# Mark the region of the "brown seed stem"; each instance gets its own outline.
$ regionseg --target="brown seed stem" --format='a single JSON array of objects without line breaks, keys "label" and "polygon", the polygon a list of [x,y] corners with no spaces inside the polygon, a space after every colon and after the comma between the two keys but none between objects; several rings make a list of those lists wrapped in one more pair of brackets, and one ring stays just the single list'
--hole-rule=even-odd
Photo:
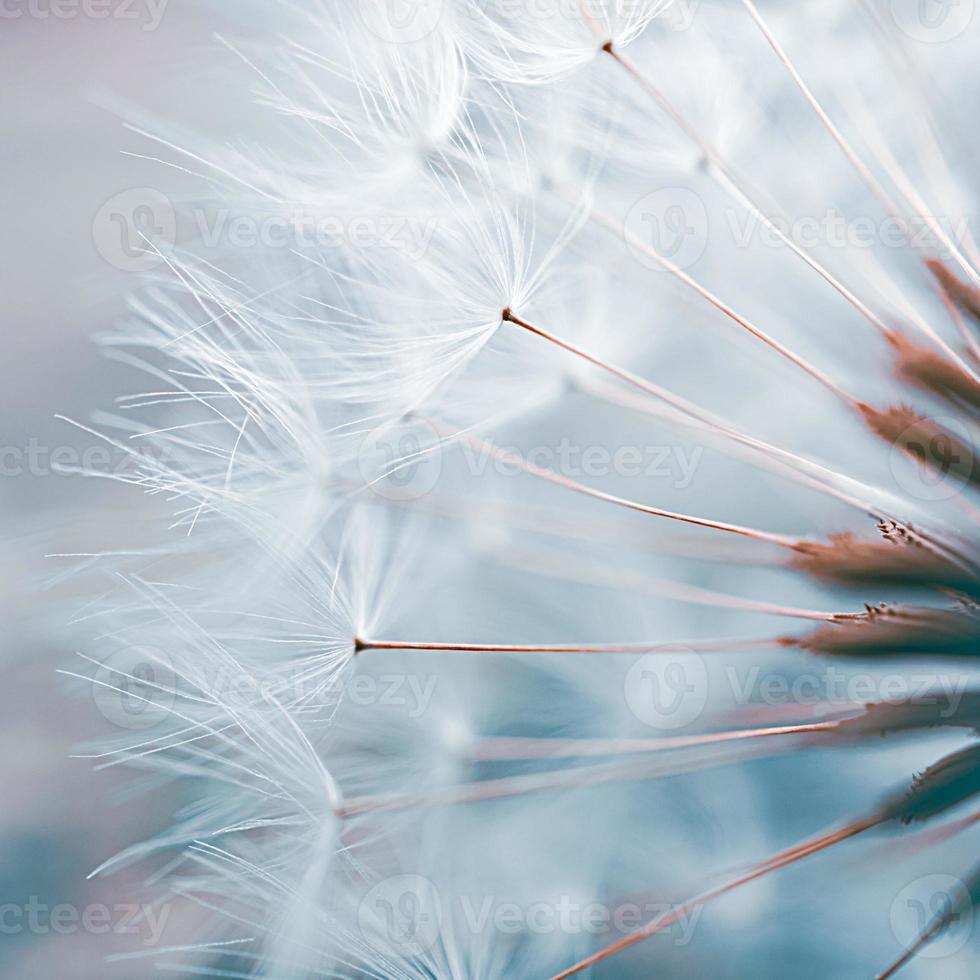
[{"label": "brown seed stem", "polygon": [[723,746],[717,753],[697,759],[684,758],[684,762],[673,761],[666,765],[662,760],[633,760],[626,764],[618,762],[589,765],[541,773],[533,773],[482,780],[418,793],[351,797],[335,812],[341,818],[418,808],[463,805],[526,795],[531,793],[579,789],[623,781],[653,779],[717,767],[754,757],[744,749],[726,754]]},{"label": "brown seed stem", "polygon": [[647,643],[627,642],[618,644],[570,645],[530,645],[459,643],[419,641],[388,641],[354,638],[355,654],[367,650],[429,651],[524,653],[614,653],[633,654],[722,651],[746,644],[750,641],[727,641],[723,640],[693,641],[681,644],[675,643]]},{"label": "brown seed stem", "polygon": [[[902,218],[898,206],[831,119],[826,111],[802,77],[790,58],[758,10],[753,0],[742,0],[743,5],[779,59],[787,70],[797,87],[834,140],[872,193],[890,216],[901,222],[907,236],[908,230],[907,224]],[[980,276],[932,217],[917,208],[919,218],[927,223],[940,238],[961,267],[976,285],[980,286]],[[909,202],[916,208],[916,199]]]},{"label": "brown seed stem", "polygon": [[670,511],[625,498],[593,488],[516,456],[491,443],[471,437],[464,438],[477,449],[533,475],[587,496],[642,513],[734,534],[796,550],[800,542],[798,538],[748,527]]},{"label": "brown seed stem", "polygon": [[625,241],[654,260],[666,271],[689,287],[728,318],[821,384],[849,407],[854,408],[860,403],[829,377],[802,357],[796,354],[739,313],[649,244],[601,212],[592,210],[590,217],[617,235],[622,235]]},{"label": "brown seed stem", "polygon": [[685,134],[698,147],[709,166],[709,173],[715,181],[798,257],[819,275],[879,331],[883,335],[888,332],[888,326],[862,300],[822,264],[790,238],[777,224],[772,221],[746,189],[745,182],[714,146],[710,144],[665,95],[638,67],[632,60],[609,43],[603,48],[638,84],[655,103]]},{"label": "brown seed stem", "polygon": [[698,735],[669,737],[658,739],[584,739],[520,738],[499,737],[483,739],[472,757],[478,761],[509,761],[535,759],[559,759],[655,752],[707,746],[731,742],[799,734],[812,734],[832,731],[841,725],[840,719],[795,725],[724,731]]},{"label": "brown seed stem", "polygon": [[774,857],[757,865],[741,876],[706,892],[658,917],[639,929],[552,977],[551,980],[564,980],[662,931],[697,908],[713,901],[738,888],[785,866],[792,864],[866,831],[882,822],[886,817],[880,812],[852,823],[842,828],[817,837],[780,853]]}]

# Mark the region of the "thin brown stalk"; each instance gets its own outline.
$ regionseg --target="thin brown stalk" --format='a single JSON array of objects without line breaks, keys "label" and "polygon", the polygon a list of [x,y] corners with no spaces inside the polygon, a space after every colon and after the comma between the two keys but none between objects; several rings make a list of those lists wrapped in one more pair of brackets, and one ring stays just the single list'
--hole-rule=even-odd
[{"label": "thin brown stalk", "polygon": [[690,288],[728,318],[822,385],[850,408],[856,408],[861,403],[819,369],[775,339],[731,307],[674,263],[646,242],[601,212],[593,209],[590,217],[617,235],[621,235],[627,243],[651,258],[670,274]]},{"label": "thin brown stalk", "polygon": [[679,396],[660,386],[626,369],[608,362],[561,338],[517,315],[509,308],[502,310],[502,320],[513,324],[547,341],[640,390],[671,405],[684,413],[697,417],[698,409]]},{"label": "thin brown stalk", "polygon": [[885,508],[864,496],[856,496],[844,487],[849,485],[862,491],[875,490],[820,463],[715,421],[693,417],[680,419],[623,390],[611,386],[589,384],[585,390],[606,402],[691,427],[715,436],[720,436],[745,450],[750,450],[753,455],[744,454],[746,458],[761,458],[762,464],[766,469],[819,493],[828,495],[880,520],[885,519]]},{"label": "thin brown stalk", "polygon": [[662,931],[693,911],[757,879],[856,836],[882,823],[887,817],[885,813],[877,812],[870,816],[791,848],[756,866],[744,874],[722,885],[710,890],[658,917],[636,931],[624,937],[550,978],[550,980],[561,980],[577,974],[642,941]]},{"label": "thin brown stalk", "polygon": [[668,762],[646,759],[625,764],[618,762],[584,766],[552,772],[525,774],[478,781],[418,793],[352,797],[336,810],[338,816],[345,818],[422,808],[471,804],[541,792],[582,789],[616,782],[655,779],[678,774],[716,768],[756,757],[759,753],[725,746],[716,754],[693,759],[684,755],[682,762],[672,759]]},{"label": "thin brown stalk", "polygon": [[687,748],[703,747],[724,743],[792,735],[804,735],[830,732],[842,725],[839,719],[804,724],[725,731],[698,735],[669,737],[657,739],[582,739],[522,738],[500,737],[482,739],[472,758],[478,761],[510,761],[534,759],[558,759],[659,752]]},{"label": "thin brown stalk", "polygon": [[479,450],[488,453],[501,461],[548,481],[587,496],[642,513],[734,534],[792,549],[799,545],[799,539],[791,536],[666,510],[598,490],[518,457],[491,443],[466,436],[466,441]]},{"label": "thin brown stalk", "polygon": [[[578,562],[570,555],[557,551],[546,552],[539,548],[532,551],[509,548],[500,556],[520,568],[572,581],[619,590],[635,590],[646,594],[692,604],[745,611],[825,623],[835,623],[864,618],[867,612],[847,613],[816,610],[752,599],[674,581],[617,565],[613,566],[591,559],[587,565]],[[762,640],[755,639],[738,643],[758,646],[769,645],[792,645],[794,641],[775,637]]]},{"label": "thin brown stalk", "polygon": [[452,652],[507,653],[603,653],[646,654],[688,652],[712,652],[730,649],[739,644],[726,640],[694,641],[682,643],[670,643],[626,642],[618,644],[600,644],[530,645],[462,643],[418,641],[394,641],[363,639],[358,638],[354,641],[355,653],[372,650]]},{"label": "thin brown stalk", "polygon": [[[503,319],[523,328],[596,366],[671,407],[685,417],[676,421],[704,428],[737,444],[753,450],[783,467],[779,472],[789,471],[793,478],[820,492],[827,493],[879,519],[887,516],[879,505],[868,502],[834,486],[832,482],[848,479],[822,465],[742,432],[724,423],[712,414],[667,389],[616,365],[611,364],[562,339],[507,309],[503,314]],[[626,404],[625,398],[594,386],[587,386],[586,391],[608,400]],[[633,402],[628,407],[650,411],[649,407]],[[821,480],[808,475],[810,470],[820,475]]]},{"label": "thin brown stalk", "polygon": [[[907,232],[907,226],[896,203],[835,124],[807,84],[757,8],[753,0],[742,0],[743,5],[779,59],[787,70],[794,82],[822,123],[869,189],[882,205],[890,216],[901,222]],[[980,286],[980,276],[945,233],[939,228],[940,237],[963,270],[976,285]],[[929,223],[932,216],[919,212],[919,218]]]},{"label": "thin brown stalk", "polygon": [[602,47],[638,84],[664,113],[673,121],[698,148],[709,165],[709,172],[715,181],[798,257],[819,275],[883,335],[887,334],[888,326],[862,300],[828,269],[790,238],[761,208],[746,189],[743,181],[731,165],[714,146],[710,144],[665,95],[638,67],[629,57],[622,53],[611,42]]},{"label": "thin brown stalk", "polygon": [[[980,900],[980,867],[976,867],[969,875],[965,887],[965,894],[956,895],[959,901],[950,901],[947,907],[935,915],[931,921],[912,944],[904,951],[902,955],[883,972],[877,975],[876,980],[886,980],[896,974],[949,926],[959,920],[961,916]],[[980,819],[980,813],[967,818],[970,824]]]}]

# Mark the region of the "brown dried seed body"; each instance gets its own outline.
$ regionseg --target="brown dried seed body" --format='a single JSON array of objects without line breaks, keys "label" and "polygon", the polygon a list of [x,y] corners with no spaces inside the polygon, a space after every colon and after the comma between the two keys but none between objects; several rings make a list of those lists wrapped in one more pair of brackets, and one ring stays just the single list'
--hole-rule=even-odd
[{"label": "brown dried seed body", "polygon": [[906,824],[927,820],[969,799],[980,792],[980,745],[973,745],[945,757],[928,768],[914,780],[911,788],[903,798],[893,803],[893,816]]},{"label": "brown dried seed body", "polygon": [[946,294],[955,305],[980,321],[980,290],[960,281],[942,261],[936,260],[928,260],[927,265]]},{"label": "brown dried seed body", "polygon": [[910,407],[901,405],[879,410],[861,402],[858,407],[868,427],[888,444],[896,447],[913,459],[929,466],[944,478],[951,474],[980,487],[980,466],[971,447],[931,419],[922,415]]},{"label": "brown dried seed body", "polygon": [[878,524],[882,540],[867,540],[849,532],[831,536],[828,543],[816,542],[802,542],[794,549],[796,553],[791,561],[792,567],[818,578],[844,585],[891,585],[955,590],[972,595],[980,595],[980,574],[951,560],[911,527],[889,522]]},{"label": "brown dried seed body", "polygon": [[888,607],[883,604],[878,607],[868,607],[867,616],[847,618],[819,628],[796,640],[794,645],[817,654],[834,656],[873,657],[904,656],[937,656],[972,657],[980,653],[980,617],[972,605],[946,609],[923,607]]},{"label": "brown dried seed body", "polygon": [[980,691],[965,692],[956,702],[938,695],[930,695],[897,701],[886,701],[869,704],[859,716],[840,720],[834,731],[835,737],[864,737],[906,733],[941,727],[980,730]]},{"label": "brown dried seed body", "polygon": [[976,410],[980,408],[980,383],[956,363],[943,354],[916,344],[900,333],[894,332],[887,336],[896,353],[896,369],[899,377],[915,386],[939,395],[957,407]]}]

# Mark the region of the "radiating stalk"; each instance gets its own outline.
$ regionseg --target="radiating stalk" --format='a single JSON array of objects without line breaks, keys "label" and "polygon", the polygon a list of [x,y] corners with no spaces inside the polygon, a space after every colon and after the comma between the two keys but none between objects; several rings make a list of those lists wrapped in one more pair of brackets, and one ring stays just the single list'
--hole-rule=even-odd
[{"label": "radiating stalk", "polygon": [[794,253],[829,284],[883,335],[887,335],[889,328],[865,303],[822,264],[798,245],[770,219],[745,188],[744,183],[732,166],[699,132],[664,94],[631,60],[609,43],[603,48],[639,85],[700,150],[709,168],[709,173],[718,184]]},{"label": "radiating stalk", "polygon": [[747,645],[748,641],[735,641],[717,640],[674,643],[625,642],[618,644],[565,644],[561,645],[461,643],[421,641],[392,641],[355,638],[355,653],[371,650],[476,652],[523,653],[604,653],[645,654],[689,652],[716,652]]},{"label": "radiating stalk", "polygon": [[749,527],[671,511],[595,489],[565,476],[518,457],[491,443],[466,436],[468,442],[476,448],[491,455],[499,460],[543,479],[584,495],[642,513],[725,532],[796,550],[800,542],[799,538]]},{"label": "radiating stalk", "polygon": [[[817,116],[871,191],[883,206],[888,214],[901,222],[907,230],[907,224],[902,218],[897,205],[834,123],[804,80],[758,10],[753,0],[742,0],[743,5],[770,45]],[[980,286],[980,276],[956,245],[939,229],[940,238],[961,267],[975,285]],[[928,223],[930,217],[920,212],[919,217]]]},{"label": "radiating stalk", "polygon": [[757,865],[746,873],[720,886],[705,892],[693,899],[659,916],[636,931],[627,935],[554,976],[549,980],[564,980],[662,931],[701,907],[755,880],[858,835],[882,823],[886,817],[883,813],[877,812],[872,815],[788,849],[768,860]]}]

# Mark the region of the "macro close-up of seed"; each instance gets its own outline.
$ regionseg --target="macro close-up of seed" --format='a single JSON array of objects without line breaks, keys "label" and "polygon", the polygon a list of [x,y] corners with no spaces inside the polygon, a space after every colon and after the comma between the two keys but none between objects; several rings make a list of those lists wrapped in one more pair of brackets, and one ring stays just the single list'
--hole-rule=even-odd
[{"label": "macro close-up of seed", "polygon": [[162,975],[279,980],[646,980],[653,977],[970,980],[980,973],[980,246],[974,236],[980,200],[980,10],[962,0],[10,0],[0,14],[11,101],[3,109],[9,235],[1,275],[12,344],[0,471],[6,526],[0,597],[9,622],[0,723],[10,804],[0,809],[0,968],[19,980],[141,980]]}]

